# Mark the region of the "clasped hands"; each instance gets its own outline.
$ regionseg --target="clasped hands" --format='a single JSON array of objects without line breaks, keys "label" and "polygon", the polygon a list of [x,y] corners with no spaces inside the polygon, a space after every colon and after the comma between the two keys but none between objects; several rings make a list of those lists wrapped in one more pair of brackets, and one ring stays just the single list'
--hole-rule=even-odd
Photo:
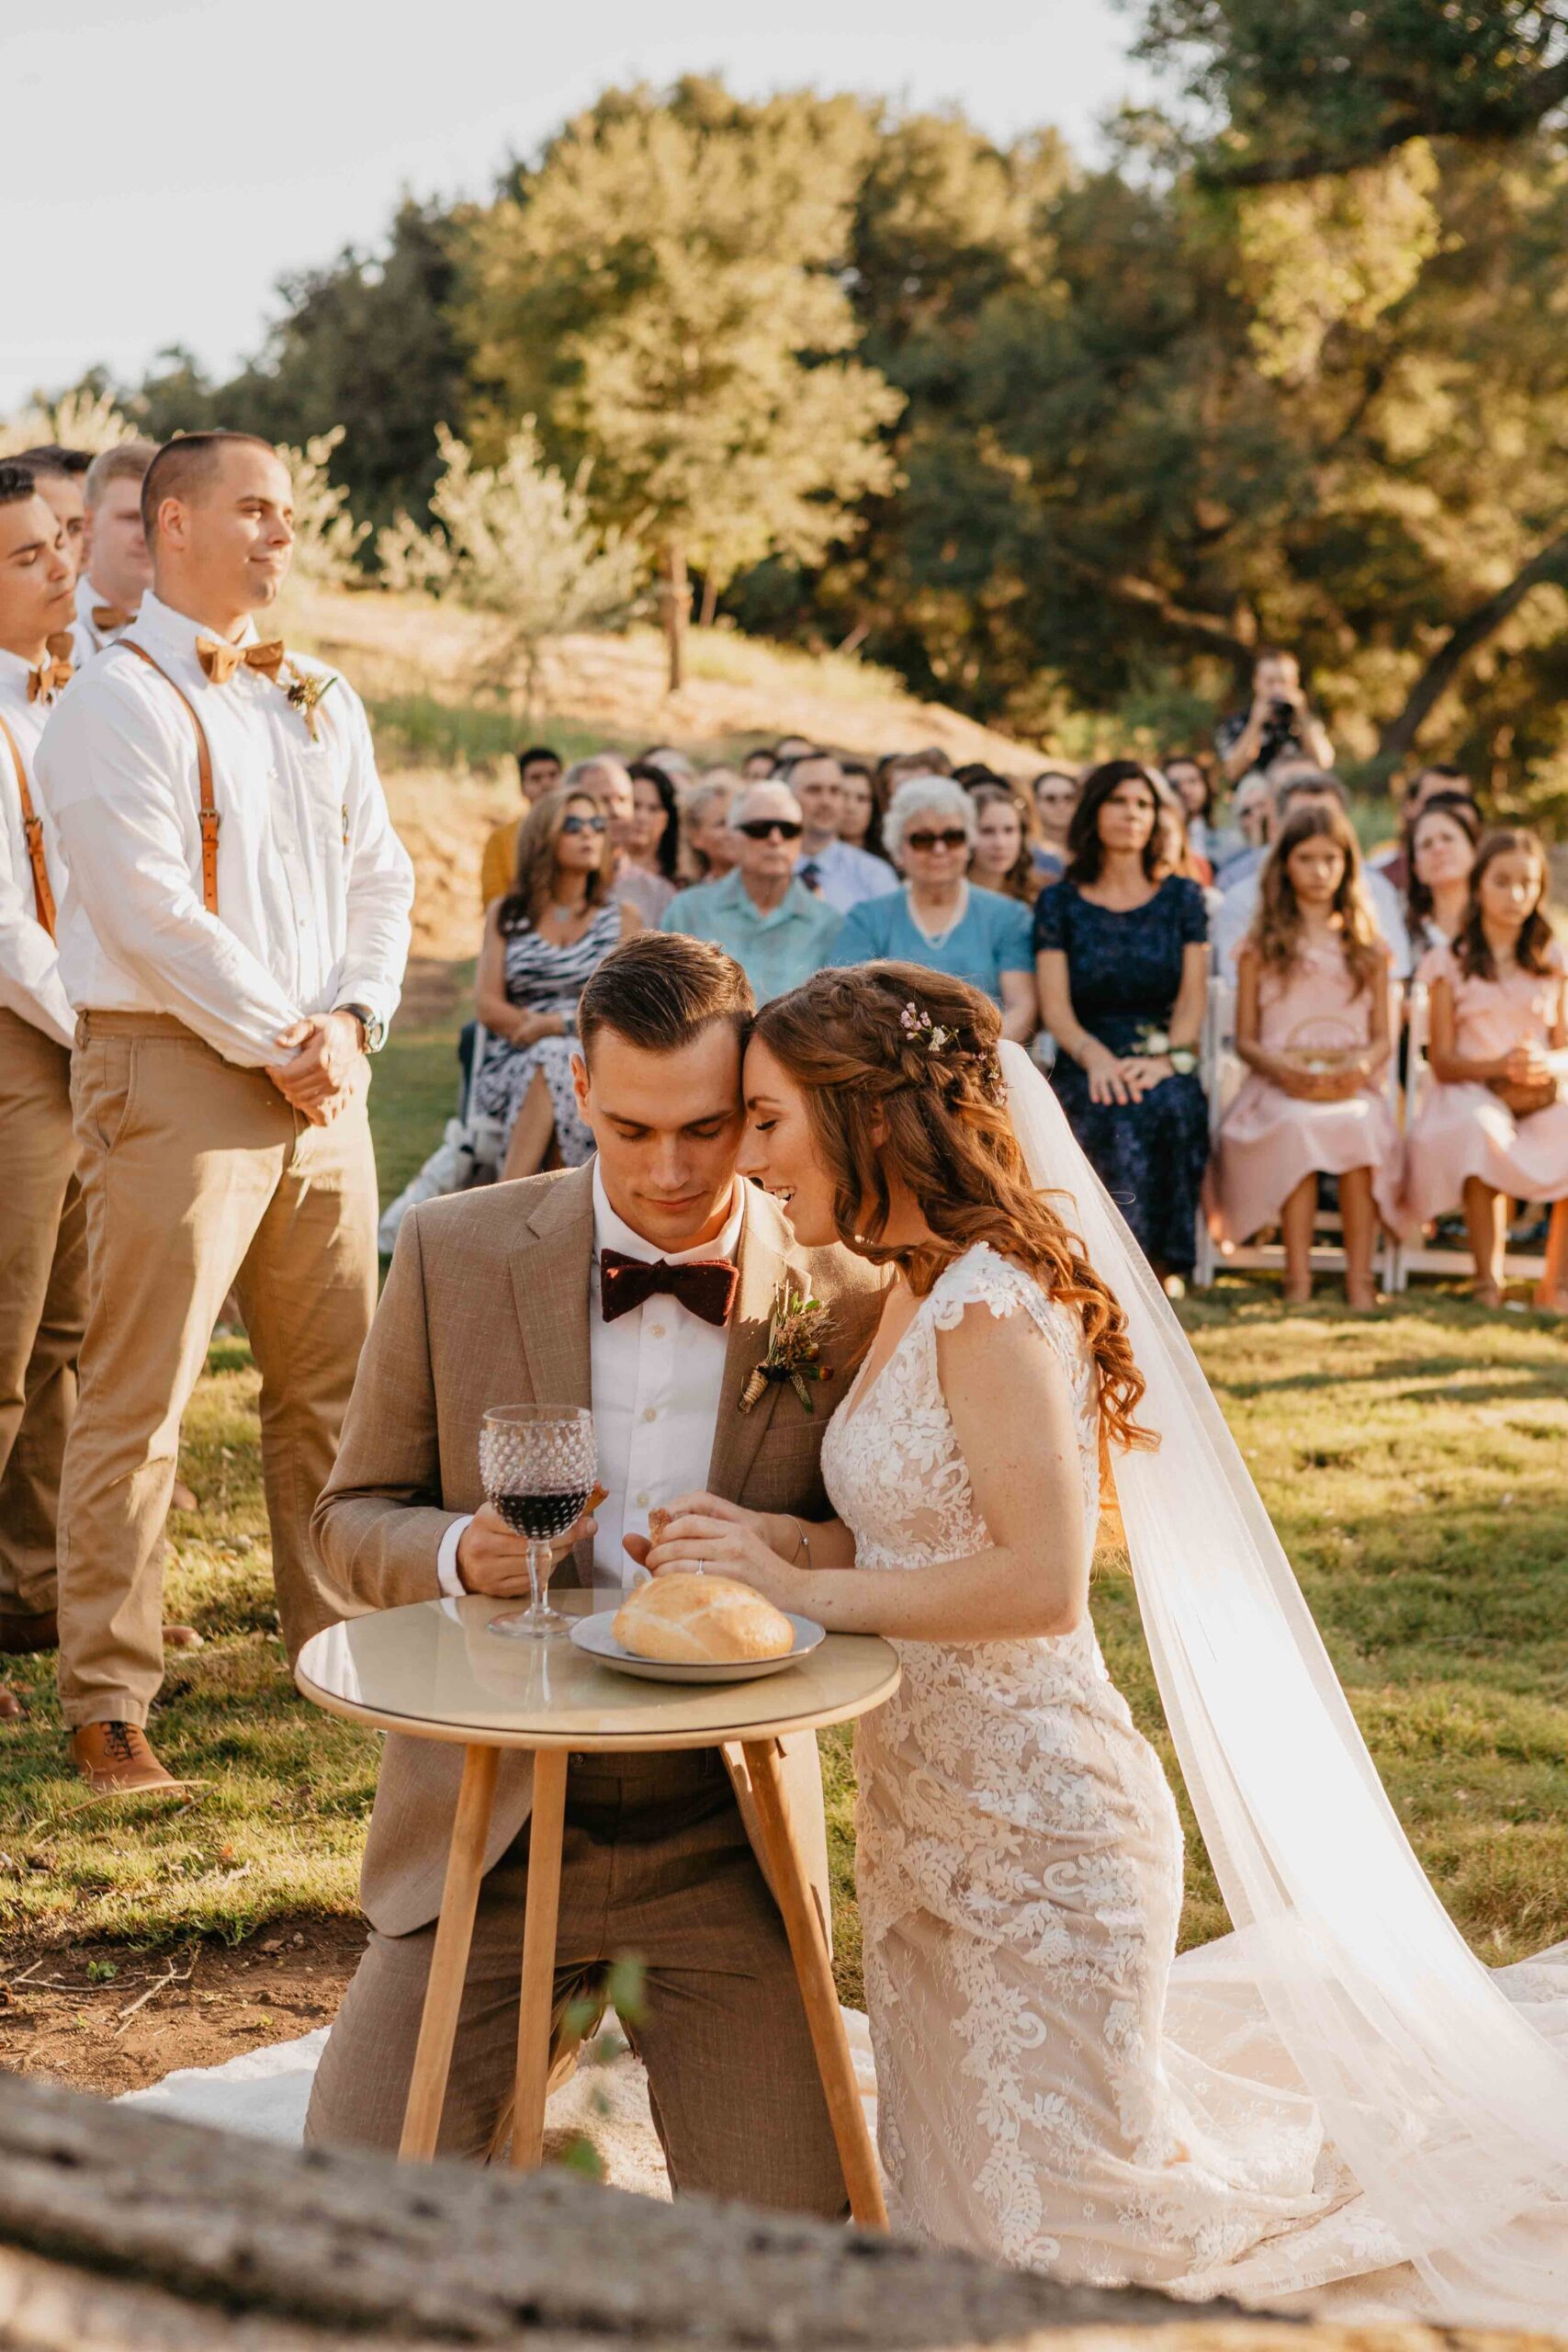
[{"label": "clasped hands", "polygon": [[[693,1566],[734,1577],[751,1586],[781,1610],[804,1609],[810,1572],[789,1559],[801,1546],[800,1524],[789,1514],[755,1513],[705,1491],[679,1497],[670,1507],[671,1519],[657,1548],[644,1536],[630,1533],[623,1541],[630,1559],[656,1574]],[[465,1589],[494,1598],[525,1598],[530,1593],[526,1539],[513,1532],[488,1502],[473,1516],[457,1542],[457,1566]],[[588,1512],[550,1545],[556,1563],[597,1532],[597,1521]]]},{"label": "clasped hands", "polygon": [[1173,1065],[1166,1054],[1119,1056],[1103,1045],[1097,1044],[1087,1055],[1083,1063],[1091,1102],[1100,1104],[1115,1103],[1120,1104],[1135,1103],[1173,1074]]},{"label": "clasped hands", "polygon": [[303,1018],[280,1034],[276,1042],[288,1057],[278,1063],[266,1065],[266,1074],[284,1098],[313,1125],[327,1125],[348,1105],[366,1080],[367,1069],[359,1023],[351,1012],[333,1012]]},{"label": "clasped hands", "polygon": [[1518,1117],[1547,1106],[1557,1096],[1558,1081],[1551,1055],[1532,1038],[1517,1044],[1504,1058],[1499,1075],[1489,1081],[1489,1089]]}]

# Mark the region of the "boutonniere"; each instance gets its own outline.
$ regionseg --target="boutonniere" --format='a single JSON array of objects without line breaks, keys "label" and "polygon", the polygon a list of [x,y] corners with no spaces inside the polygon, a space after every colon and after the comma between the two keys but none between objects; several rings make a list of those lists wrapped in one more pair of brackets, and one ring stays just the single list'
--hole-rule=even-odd
[{"label": "boutonniere", "polygon": [[336,681],[335,673],[305,673],[295,670],[286,691],[288,705],[301,715],[312,743],[318,740],[317,707]]},{"label": "boutonniere", "polygon": [[808,1416],[814,1412],[809,1386],[831,1377],[830,1368],[820,1362],[821,1326],[827,1310],[824,1305],[805,1292],[792,1290],[786,1278],[774,1293],[765,1355],[750,1374],[740,1399],[740,1410],[749,1411],[763,1395],[769,1384],[789,1383]]}]

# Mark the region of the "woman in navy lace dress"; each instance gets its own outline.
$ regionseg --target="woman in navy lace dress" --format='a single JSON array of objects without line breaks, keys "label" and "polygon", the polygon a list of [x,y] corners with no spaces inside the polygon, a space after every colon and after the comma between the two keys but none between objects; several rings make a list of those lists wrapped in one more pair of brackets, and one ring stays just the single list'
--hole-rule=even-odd
[{"label": "woman in navy lace dress", "polygon": [[1190,1276],[1194,1260],[1199,1193],[1208,1152],[1208,1106],[1196,1071],[1207,973],[1207,912],[1197,883],[1161,871],[1157,796],[1141,766],[1124,760],[1105,763],[1086,779],[1071,828],[1067,874],[1041,895],[1034,915],[1034,943],[1043,1021],[1059,1046],[1052,1082],[1076,1136],[1156,1270],[1169,1278]]}]

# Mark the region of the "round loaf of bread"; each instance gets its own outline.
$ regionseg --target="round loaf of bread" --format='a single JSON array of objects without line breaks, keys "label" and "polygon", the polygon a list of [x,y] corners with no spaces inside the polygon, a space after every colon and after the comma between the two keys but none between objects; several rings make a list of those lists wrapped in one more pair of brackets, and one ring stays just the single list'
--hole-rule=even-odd
[{"label": "round loaf of bread", "polygon": [[676,1570],[666,1572],[639,1586],[624,1602],[615,1619],[613,1632],[621,1647],[636,1656],[665,1663],[713,1665],[773,1658],[788,1655],[795,1637],[789,1619],[749,1586],[730,1577]]}]

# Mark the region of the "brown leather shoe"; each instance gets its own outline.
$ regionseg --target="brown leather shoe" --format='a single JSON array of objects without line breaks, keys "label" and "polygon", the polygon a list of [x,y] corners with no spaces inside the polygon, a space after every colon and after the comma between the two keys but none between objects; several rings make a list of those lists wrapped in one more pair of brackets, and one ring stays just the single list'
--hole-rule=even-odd
[{"label": "brown leather shoe", "polygon": [[25,1702],[17,1692],[5,1683],[0,1683],[0,1722],[16,1722],[25,1718],[28,1712]]},{"label": "brown leather shoe", "polygon": [[165,1647],[177,1650],[195,1651],[204,1647],[204,1638],[195,1627],[179,1623],[164,1623],[162,1627],[162,1638]]},{"label": "brown leather shoe", "polygon": [[12,1611],[0,1611],[0,1655],[19,1656],[51,1651],[58,1647],[58,1618],[55,1611],[28,1613]]},{"label": "brown leather shoe", "polygon": [[150,1746],[141,1726],[121,1720],[88,1724],[71,1733],[70,1756],[79,1773],[88,1781],[95,1796],[181,1791],[193,1784],[175,1779],[163,1766]]}]

